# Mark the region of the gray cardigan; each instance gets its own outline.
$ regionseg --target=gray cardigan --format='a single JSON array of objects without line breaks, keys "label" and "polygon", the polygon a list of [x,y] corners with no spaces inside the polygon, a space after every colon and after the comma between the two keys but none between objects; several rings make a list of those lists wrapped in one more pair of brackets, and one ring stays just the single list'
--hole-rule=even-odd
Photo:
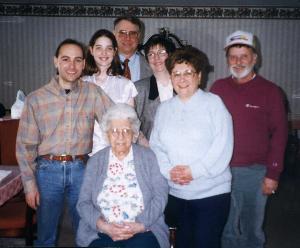
[{"label": "gray cardigan", "polygon": [[[144,224],[145,228],[151,230],[157,239],[161,248],[165,248],[169,247],[169,238],[168,228],[164,220],[164,215],[163,213],[167,202],[168,190],[168,186],[167,182],[160,172],[156,158],[152,150],[135,144],[133,144],[133,155],[135,168],[137,179],[143,195],[144,205],[144,210],[141,214],[137,216],[136,221]],[[96,202],[97,202],[97,197],[101,190],[105,179],[107,175],[107,171],[110,147],[106,147],[95,154],[88,161],[77,205],[78,212],[81,218],[77,233],[76,241],[79,246],[87,246],[94,240],[98,238],[96,224],[97,220],[101,215],[100,209]]]}]

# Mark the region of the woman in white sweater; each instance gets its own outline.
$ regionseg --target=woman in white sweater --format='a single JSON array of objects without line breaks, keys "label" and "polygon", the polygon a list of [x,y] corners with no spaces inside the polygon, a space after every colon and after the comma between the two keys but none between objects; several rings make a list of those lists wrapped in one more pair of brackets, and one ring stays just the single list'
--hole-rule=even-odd
[{"label": "woman in white sweater", "polygon": [[150,146],[157,156],[161,172],[168,180],[170,189],[167,212],[174,212],[173,216],[177,218],[176,248],[191,247],[200,247],[219,248],[221,235],[229,212],[231,177],[229,162],[232,155],[233,141],[232,119],[222,101],[218,96],[199,89],[201,78],[205,76],[207,56],[192,46],[175,51],[167,60],[166,65],[171,77],[173,87],[178,95],[162,103],[159,107],[156,114],[154,124],[150,138]]}]

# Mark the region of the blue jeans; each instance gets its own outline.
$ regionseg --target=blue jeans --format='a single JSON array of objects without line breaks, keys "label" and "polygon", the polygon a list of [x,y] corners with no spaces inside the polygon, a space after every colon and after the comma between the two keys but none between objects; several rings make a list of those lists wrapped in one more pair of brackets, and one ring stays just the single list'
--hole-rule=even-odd
[{"label": "blue jeans", "polygon": [[232,179],[233,177],[232,185],[231,202],[229,218],[224,229],[222,240],[222,248],[262,248],[265,242],[265,238],[262,226],[263,225],[267,196],[263,195],[262,190],[262,184],[266,171],[266,167],[262,165],[251,165],[253,166],[241,167],[232,167]]},{"label": "blue jeans", "polygon": [[148,231],[149,232],[139,233],[135,235],[131,238],[127,240],[119,241],[113,241],[108,235],[101,233],[98,234],[99,238],[93,241],[89,246],[90,247],[108,247],[129,248],[160,248],[159,244],[156,238],[152,232]]},{"label": "blue jeans", "polygon": [[76,234],[79,222],[79,216],[77,212],[76,207],[85,168],[84,162],[80,160],[76,160],[72,162],[66,162],[52,161],[40,158],[37,159],[36,178],[38,188],[40,195],[40,204],[37,210],[37,239],[34,246],[55,246],[57,239],[57,231],[60,218],[64,205],[64,199],[66,195],[70,215],[72,219],[72,226],[75,233]]},{"label": "blue jeans", "polygon": [[189,247],[198,248],[220,248],[221,244],[221,238],[224,226],[228,217],[230,200],[230,192],[201,199],[191,200],[185,200],[173,196],[169,196],[172,212],[177,211],[177,226],[175,246],[177,248],[185,248]]}]

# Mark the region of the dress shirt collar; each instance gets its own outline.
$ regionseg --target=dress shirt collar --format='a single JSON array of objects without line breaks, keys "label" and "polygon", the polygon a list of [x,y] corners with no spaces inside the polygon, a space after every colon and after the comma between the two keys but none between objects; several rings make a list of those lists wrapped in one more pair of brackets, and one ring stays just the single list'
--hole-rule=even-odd
[{"label": "dress shirt collar", "polygon": [[[140,54],[137,52],[136,52],[129,58],[129,62],[128,64],[130,69],[131,77],[131,81],[134,82],[140,79],[140,60]],[[122,63],[124,62],[125,58],[125,56],[121,54],[119,55]]]},{"label": "dress shirt collar", "polygon": [[[59,85],[58,80],[58,76],[56,76],[52,78],[49,85],[51,91],[57,95],[65,95],[65,89],[64,89]],[[79,90],[79,80],[75,81],[77,82],[72,83],[71,88],[71,92],[73,92],[77,93]]]},{"label": "dress shirt collar", "polygon": [[[128,57],[129,61],[129,65],[133,64],[137,61],[135,60],[138,59],[138,55],[139,56],[137,52],[135,52],[129,59]],[[124,62],[126,58],[125,57],[123,54],[119,54],[120,60],[122,63]]]}]

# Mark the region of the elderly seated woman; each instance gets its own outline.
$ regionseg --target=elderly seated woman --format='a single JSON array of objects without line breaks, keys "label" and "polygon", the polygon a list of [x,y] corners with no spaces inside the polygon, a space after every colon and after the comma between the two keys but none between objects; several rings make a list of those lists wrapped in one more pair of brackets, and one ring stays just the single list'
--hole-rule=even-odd
[{"label": "elderly seated woman", "polygon": [[81,218],[77,234],[77,242],[78,246],[104,247],[157,248],[169,248],[168,233],[168,228],[164,221],[164,211],[168,195],[168,187],[167,182],[161,174],[158,165],[157,160],[153,152],[148,148],[133,144],[138,135],[139,131],[140,122],[134,109],[130,106],[126,104],[116,104],[107,111],[102,120],[101,127],[106,134],[110,145],[92,156],[88,162],[77,206],[78,211]]}]

